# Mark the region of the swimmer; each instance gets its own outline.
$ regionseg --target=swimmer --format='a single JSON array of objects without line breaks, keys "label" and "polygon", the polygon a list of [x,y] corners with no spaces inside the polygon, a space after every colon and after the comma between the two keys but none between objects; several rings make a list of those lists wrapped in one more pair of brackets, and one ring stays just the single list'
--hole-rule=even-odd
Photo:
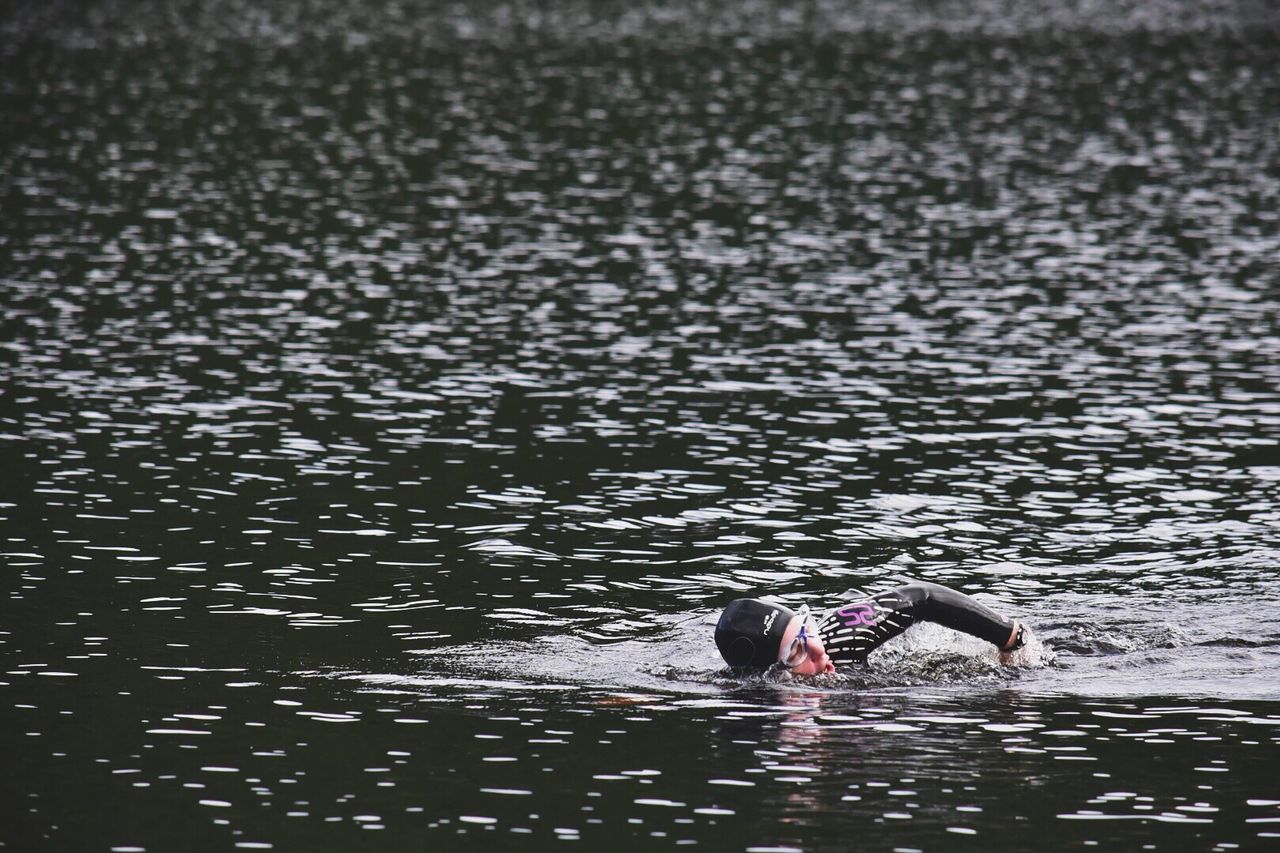
[{"label": "swimmer", "polygon": [[1004,617],[967,595],[935,583],[913,582],[840,607],[816,621],[805,604],[797,612],[779,604],[748,598],[734,600],[722,612],[715,630],[715,641],[723,658],[733,668],[761,670],[777,666],[799,676],[836,672],[836,664],[864,664],[869,653],[919,621],[929,621],[986,640],[998,648],[1003,663],[1010,663],[1008,654],[1025,645],[1032,633],[1023,623]]}]

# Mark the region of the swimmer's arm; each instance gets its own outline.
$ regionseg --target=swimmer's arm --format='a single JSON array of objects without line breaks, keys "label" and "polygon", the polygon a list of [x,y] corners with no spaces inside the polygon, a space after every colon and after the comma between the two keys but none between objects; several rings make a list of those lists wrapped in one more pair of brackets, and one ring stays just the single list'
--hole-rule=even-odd
[{"label": "swimmer's arm", "polygon": [[868,655],[877,648],[902,633],[918,619],[912,604],[900,594],[900,590],[890,590],[862,600],[846,604],[832,612],[821,622],[819,627],[828,654],[833,661],[844,663],[864,663]]},{"label": "swimmer's arm", "polygon": [[832,661],[863,663],[870,652],[902,633],[916,621],[929,621],[989,641],[999,649],[1005,662],[1005,656],[1021,646],[1031,631],[1023,624],[1004,617],[967,595],[940,585],[926,582],[914,582],[846,605],[829,614],[820,626],[826,649]]},{"label": "swimmer's arm", "polygon": [[1030,629],[1022,623],[1003,616],[964,593],[936,584],[925,582],[914,582],[893,591],[909,602],[915,618],[933,622],[990,642],[1003,654],[1008,654],[1024,645],[1030,634]]}]

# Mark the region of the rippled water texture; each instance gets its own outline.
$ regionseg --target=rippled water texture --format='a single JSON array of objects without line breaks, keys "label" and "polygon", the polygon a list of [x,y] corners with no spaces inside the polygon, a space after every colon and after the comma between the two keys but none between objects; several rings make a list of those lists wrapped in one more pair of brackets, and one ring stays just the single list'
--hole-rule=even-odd
[{"label": "rippled water texture", "polygon": [[[0,673],[0,845],[12,850],[459,849],[777,850],[1261,849],[1280,835],[1280,609],[1280,62],[1280,25],[1268,4],[1165,2],[1134,4],[538,3],[22,2],[0,9]],[[817,606],[913,578],[954,585],[1035,626],[1038,641],[1007,668],[978,642],[926,625],[875,654],[869,668],[810,682],[730,678],[709,640],[715,611],[733,596],[764,591]]]}]

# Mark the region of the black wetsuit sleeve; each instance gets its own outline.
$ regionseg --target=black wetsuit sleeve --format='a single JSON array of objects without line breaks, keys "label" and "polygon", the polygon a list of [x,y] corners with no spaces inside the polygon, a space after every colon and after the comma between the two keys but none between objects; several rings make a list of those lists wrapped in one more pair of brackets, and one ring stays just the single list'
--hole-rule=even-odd
[{"label": "black wetsuit sleeve", "polygon": [[[818,626],[826,651],[833,661],[862,663],[871,651],[900,634],[917,621],[929,621],[985,640],[1001,648],[1007,644],[1016,624],[965,594],[933,583],[915,582],[838,608],[825,617]],[[1020,630],[1012,648],[1022,644]]]}]

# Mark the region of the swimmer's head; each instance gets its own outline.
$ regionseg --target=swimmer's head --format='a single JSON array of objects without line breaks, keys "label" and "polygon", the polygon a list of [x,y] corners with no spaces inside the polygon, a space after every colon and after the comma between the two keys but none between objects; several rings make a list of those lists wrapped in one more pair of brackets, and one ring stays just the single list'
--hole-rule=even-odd
[{"label": "swimmer's head", "polygon": [[723,610],[715,630],[715,641],[723,658],[730,666],[763,669],[777,663],[783,637],[797,613],[781,605],[754,599],[736,599]]},{"label": "swimmer's head", "polygon": [[715,639],[722,656],[731,667],[764,670],[778,663],[795,675],[812,675],[835,672],[835,666],[826,652],[819,628],[805,606],[797,612],[778,604],[754,599],[737,599],[725,608],[716,626]]}]

